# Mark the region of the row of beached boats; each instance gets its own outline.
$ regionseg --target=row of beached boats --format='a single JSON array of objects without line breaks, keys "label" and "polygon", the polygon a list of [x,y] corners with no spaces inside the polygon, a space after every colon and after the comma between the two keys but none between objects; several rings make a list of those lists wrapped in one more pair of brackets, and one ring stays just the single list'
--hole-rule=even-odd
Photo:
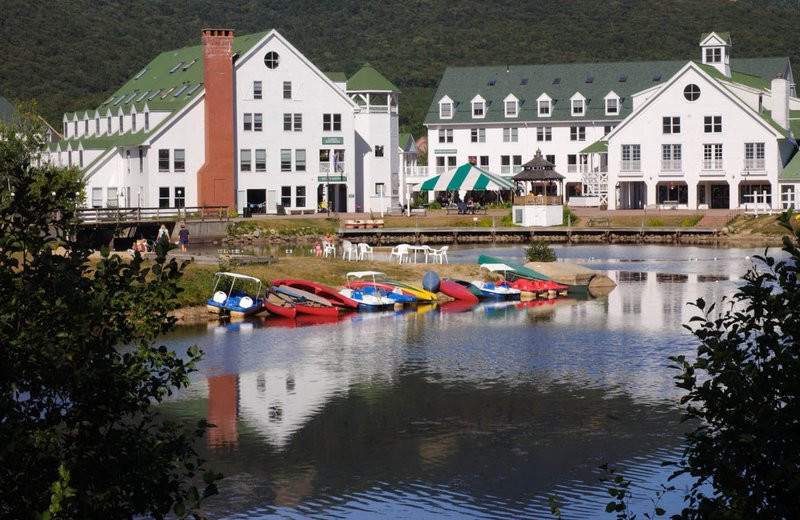
[{"label": "row of beached boats", "polygon": [[260,279],[242,274],[226,272],[216,273],[212,295],[207,301],[208,310],[222,315],[249,316],[265,311],[277,316],[294,319],[297,315],[334,316],[346,311],[371,311],[390,310],[407,305],[434,304],[439,300],[438,292],[458,301],[475,304],[480,300],[527,300],[539,298],[553,298],[571,293],[587,293],[587,287],[560,284],[542,274],[517,264],[482,255],[479,259],[481,271],[487,280],[466,281],[439,277],[435,271],[428,271],[423,278],[421,287],[389,280],[385,273],[374,271],[357,271],[347,273],[343,288],[338,290],[320,283],[306,280],[285,278],[271,280],[266,289]]}]

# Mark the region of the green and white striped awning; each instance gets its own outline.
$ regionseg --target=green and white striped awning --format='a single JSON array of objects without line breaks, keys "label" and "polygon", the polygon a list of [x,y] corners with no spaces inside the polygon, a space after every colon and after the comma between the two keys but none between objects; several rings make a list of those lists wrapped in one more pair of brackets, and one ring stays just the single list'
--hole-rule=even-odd
[{"label": "green and white striped awning", "polygon": [[440,175],[431,178],[422,183],[420,191],[477,190],[488,190],[492,191],[513,189],[514,185],[512,180],[488,172],[467,162],[457,168]]}]

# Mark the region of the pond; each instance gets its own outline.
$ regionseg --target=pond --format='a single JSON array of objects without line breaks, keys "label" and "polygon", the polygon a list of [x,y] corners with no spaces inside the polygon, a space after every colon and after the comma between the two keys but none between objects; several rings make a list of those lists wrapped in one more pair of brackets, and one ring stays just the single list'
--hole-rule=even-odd
[{"label": "pond", "polygon": [[[641,511],[653,511],[649,500],[672,471],[660,462],[679,456],[684,426],[679,425],[678,397],[666,357],[694,351],[693,337],[681,327],[695,312],[687,303],[701,297],[714,301],[733,293],[757,250],[687,246],[560,246],[558,255],[606,272],[620,285],[604,299],[479,305],[468,309],[422,307],[412,311],[347,315],[332,322],[268,319],[182,328],[165,341],[180,351],[197,342],[207,354],[188,391],[163,407],[168,414],[189,420],[207,416],[217,427],[208,434],[203,450],[212,467],[224,473],[219,495],[207,503],[212,518],[552,518],[547,497],[555,497],[565,518],[610,518],[603,510],[609,499],[598,467],[606,461],[634,480],[635,507]],[[521,247],[460,247],[451,252],[450,261],[474,261],[481,252],[522,262]],[[679,506],[680,489],[664,497],[663,504],[674,512]],[[685,489],[686,479],[671,483]]]}]

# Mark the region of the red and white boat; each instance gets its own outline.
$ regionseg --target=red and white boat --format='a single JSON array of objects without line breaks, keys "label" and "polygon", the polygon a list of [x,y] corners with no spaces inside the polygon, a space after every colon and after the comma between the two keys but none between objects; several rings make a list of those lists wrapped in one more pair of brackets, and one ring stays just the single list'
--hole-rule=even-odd
[{"label": "red and white boat", "polygon": [[336,290],[321,283],[298,279],[277,279],[269,281],[274,286],[279,286],[284,285],[296,289],[302,290],[323,298],[333,305],[339,307],[353,309],[358,309],[358,302],[343,295]]}]

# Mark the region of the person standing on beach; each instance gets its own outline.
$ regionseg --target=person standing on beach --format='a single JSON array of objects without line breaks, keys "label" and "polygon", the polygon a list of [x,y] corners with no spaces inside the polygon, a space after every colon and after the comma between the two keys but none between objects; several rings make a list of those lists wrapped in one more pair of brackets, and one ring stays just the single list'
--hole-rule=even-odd
[{"label": "person standing on beach", "polygon": [[186,227],[186,225],[182,223],[180,227],[181,228],[178,234],[179,238],[180,252],[187,252],[189,241],[189,231]]}]

